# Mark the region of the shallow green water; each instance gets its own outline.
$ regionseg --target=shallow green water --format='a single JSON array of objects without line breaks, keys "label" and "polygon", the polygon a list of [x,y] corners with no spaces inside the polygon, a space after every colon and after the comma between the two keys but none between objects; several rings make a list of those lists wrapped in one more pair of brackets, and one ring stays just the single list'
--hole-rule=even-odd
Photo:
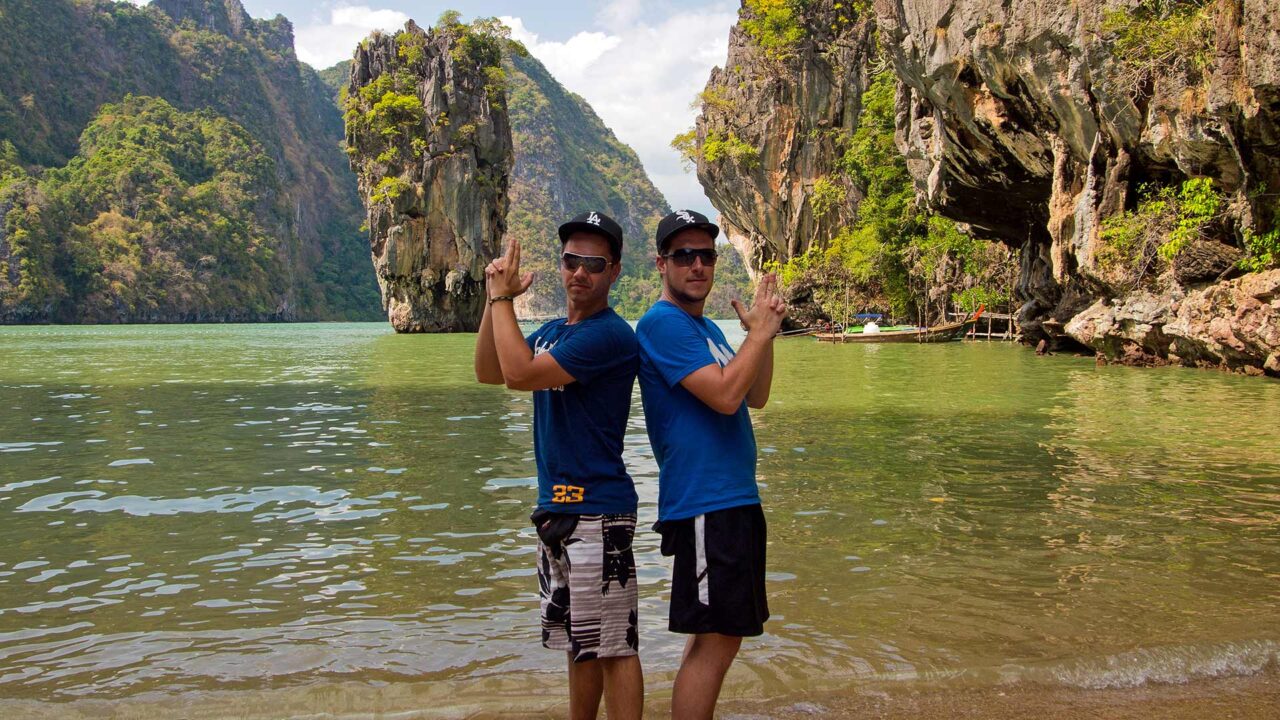
[{"label": "shallow green water", "polygon": [[[0,698],[56,701],[223,689],[246,693],[348,683],[497,683],[510,692],[554,692],[563,660],[537,645],[533,539],[526,520],[535,493],[528,396],[471,382],[472,336],[395,336],[379,323],[332,325],[0,328]],[[770,538],[770,621],[765,637],[747,642],[729,691],[777,698],[863,679],[962,684],[1037,681],[1094,687],[1256,671],[1280,655],[1280,383],[1193,371],[1114,368],[999,344],[836,346],[798,339],[779,342],[772,404],[754,415]],[[665,632],[668,566],[649,531],[639,533],[643,661],[659,686],[678,663],[679,639]],[[655,520],[656,474],[636,395],[626,453],[640,492],[642,526]]]}]

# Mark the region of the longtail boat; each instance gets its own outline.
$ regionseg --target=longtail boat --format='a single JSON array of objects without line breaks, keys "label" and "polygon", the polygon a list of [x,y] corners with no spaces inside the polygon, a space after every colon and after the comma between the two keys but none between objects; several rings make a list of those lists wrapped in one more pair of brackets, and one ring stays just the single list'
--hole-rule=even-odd
[{"label": "longtail boat", "polygon": [[851,331],[813,334],[820,342],[845,343],[932,343],[947,342],[961,339],[977,321],[984,308],[979,306],[978,311],[961,320],[923,328],[888,329],[877,332],[866,333],[859,331]]}]

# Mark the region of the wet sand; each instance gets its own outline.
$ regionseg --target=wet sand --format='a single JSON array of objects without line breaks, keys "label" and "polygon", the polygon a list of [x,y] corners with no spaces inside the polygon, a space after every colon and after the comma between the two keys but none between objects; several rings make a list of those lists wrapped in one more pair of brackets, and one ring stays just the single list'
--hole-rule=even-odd
[{"label": "wet sand", "polygon": [[[1028,685],[978,689],[926,688],[889,684],[861,684],[844,692],[798,694],[785,699],[749,700],[722,699],[717,717],[726,720],[790,720],[817,718],[876,718],[882,720],[1013,720],[1023,718],[1030,720],[1273,720],[1280,717],[1280,671],[1273,667],[1258,675],[1196,681],[1178,685],[1154,684],[1135,688],[1090,690]],[[281,720],[394,720],[566,718],[568,713],[558,687],[542,686],[529,695],[529,686],[509,678],[493,678],[459,686],[452,683],[391,683],[380,687],[362,683],[341,683],[275,690],[192,693],[116,700],[88,699],[64,703],[0,700],[0,717],[72,720],[142,720],[180,718],[187,720]],[[645,717],[670,717],[670,682],[656,679],[650,683]]]}]

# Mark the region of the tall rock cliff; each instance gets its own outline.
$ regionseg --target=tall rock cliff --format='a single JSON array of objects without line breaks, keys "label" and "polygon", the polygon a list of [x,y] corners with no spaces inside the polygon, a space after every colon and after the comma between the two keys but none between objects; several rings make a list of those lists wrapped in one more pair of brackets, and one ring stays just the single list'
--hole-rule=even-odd
[{"label": "tall rock cliff", "polygon": [[[157,0],[144,7],[109,1],[51,0],[39,3],[0,0],[0,142],[10,142],[27,177],[7,190],[22,196],[17,205],[42,212],[0,223],[0,243],[12,260],[0,278],[0,322],[151,322],[245,320],[368,319],[376,310],[376,292],[358,229],[363,215],[353,179],[340,150],[342,123],[316,73],[294,57],[292,29],[287,19],[252,20],[237,0]],[[159,176],[152,172],[118,184],[93,207],[83,200],[59,209],[45,202],[57,195],[64,176],[98,168],[103,183],[112,172],[102,155],[91,163],[80,137],[105,105],[119,103],[129,96],[160,98],[179,113],[151,113],[145,122],[166,117],[184,124],[187,112],[213,113],[248,131],[251,151],[263,153],[269,166],[263,178],[255,178],[247,229],[227,232],[264,238],[257,267],[269,268],[248,302],[222,306],[208,291],[237,272],[224,264],[211,273],[208,254],[187,241],[181,212],[161,218],[137,212],[162,205],[163,189],[150,186]],[[133,281],[103,280],[113,269],[107,256],[121,249],[134,260]],[[178,167],[192,188],[210,181],[209,168]],[[119,217],[147,228],[122,234],[105,231]],[[102,121],[115,126],[122,118],[106,117]],[[136,109],[145,105],[129,101],[122,107]],[[121,155],[123,165],[140,160]]]},{"label": "tall rock cliff", "polygon": [[396,35],[375,33],[360,43],[351,66],[346,99],[347,150],[367,207],[371,249],[386,316],[398,332],[474,331],[478,328],[484,307],[483,268],[497,253],[506,227],[507,191],[512,160],[511,132],[508,120],[501,62],[505,41],[493,26],[468,26],[444,18],[438,27],[425,32],[411,21]]},{"label": "tall rock cliff", "polygon": [[[877,0],[878,23],[901,84],[898,138],[924,198],[938,211],[1022,250],[1020,320],[1029,339],[1087,346],[1113,359],[1145,363],[1180,362],[1280,375],[1280,270],[1274,270],[1278,208],[1273,192],[1280,187],[1280,7],[1272,0],[1001,2],[993,0]],[[1242,265],[1257,272],[1234,280]]]},{"label": "tall rock cliff", "polygon": [[795,324],[806,326],[841,318],[850,311],[877,310],[920,322],[936,321],[955,304],[1007,303],[1009,252],[973,238],[918,208],[906,166],[894,144],[894,81],[877,43],[877,25],[868,3],[833,0],[784,1],[746,0],[731,35],[725,67],[714,69],[699,99],[701,111],[694,129],[673,143],[697,166],[698,178],[718,211],[727,236],[753,269],[780,268]]},{"label": "tall rock cliff", "polygon": [[[800,256],[814,246],[823,247],[855,217],[862,190],[840,177],[835,169],[845,142],[858,126],[862,97],[870,81],[868,69],[874,23],[847,8],[820,1],[792,20],[803,33],[783,48],[763,44],[739,23],[731,31],[725,67],[715,67],[698,101],[701,108],[693,140],[700,150],[692,154],[698,177],[712,204],[722,213],[723,232],[755,272],[769,262]],[[838,191],[841,201],[825,205],[816,199],[815,188],[825,185]]]},{"label": "tall rock cliff", "polygon": [[[745,0],[725,68],[714,71],[701,99],[703,111],[692,138],[677,139],[693,149],[700,179],[752,266],[800,257],[811,246],[840,255],[845,267],[856,267],[868,249],[901,258],[900,268],[870,262],[867,273],[932,305],[943,274],[937,259],[969,252],[960,275],[1005,262],[997,252],[965,250],[964,234],[996,241],[1020,253],[1014,298],[1025,340],[1096,352],[1129,363],[1219,366],[1251,373],[1280,373],[1280,206],[1274,198],[1280,183],[1280,41],[1275,0],[1082,0],[1075,2],[968,0],[880,0],[865,2]],[[896,92],[892,156],[877,151],[881,91]],[[882,193],[897,166],[913,189],[919,214],[893,209],[903,198]]]}]

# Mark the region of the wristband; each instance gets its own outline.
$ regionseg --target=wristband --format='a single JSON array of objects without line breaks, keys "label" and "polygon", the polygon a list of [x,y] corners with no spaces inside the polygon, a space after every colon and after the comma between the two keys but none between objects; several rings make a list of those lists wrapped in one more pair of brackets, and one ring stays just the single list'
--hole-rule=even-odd
[{"label": "wristband", "polygon": [[514,296],[508,295],[502,295],[500,296],[496,296],[488,299],[488,304],[492,305],[495,302],[505,301],[510,302],[514,302]]}]

